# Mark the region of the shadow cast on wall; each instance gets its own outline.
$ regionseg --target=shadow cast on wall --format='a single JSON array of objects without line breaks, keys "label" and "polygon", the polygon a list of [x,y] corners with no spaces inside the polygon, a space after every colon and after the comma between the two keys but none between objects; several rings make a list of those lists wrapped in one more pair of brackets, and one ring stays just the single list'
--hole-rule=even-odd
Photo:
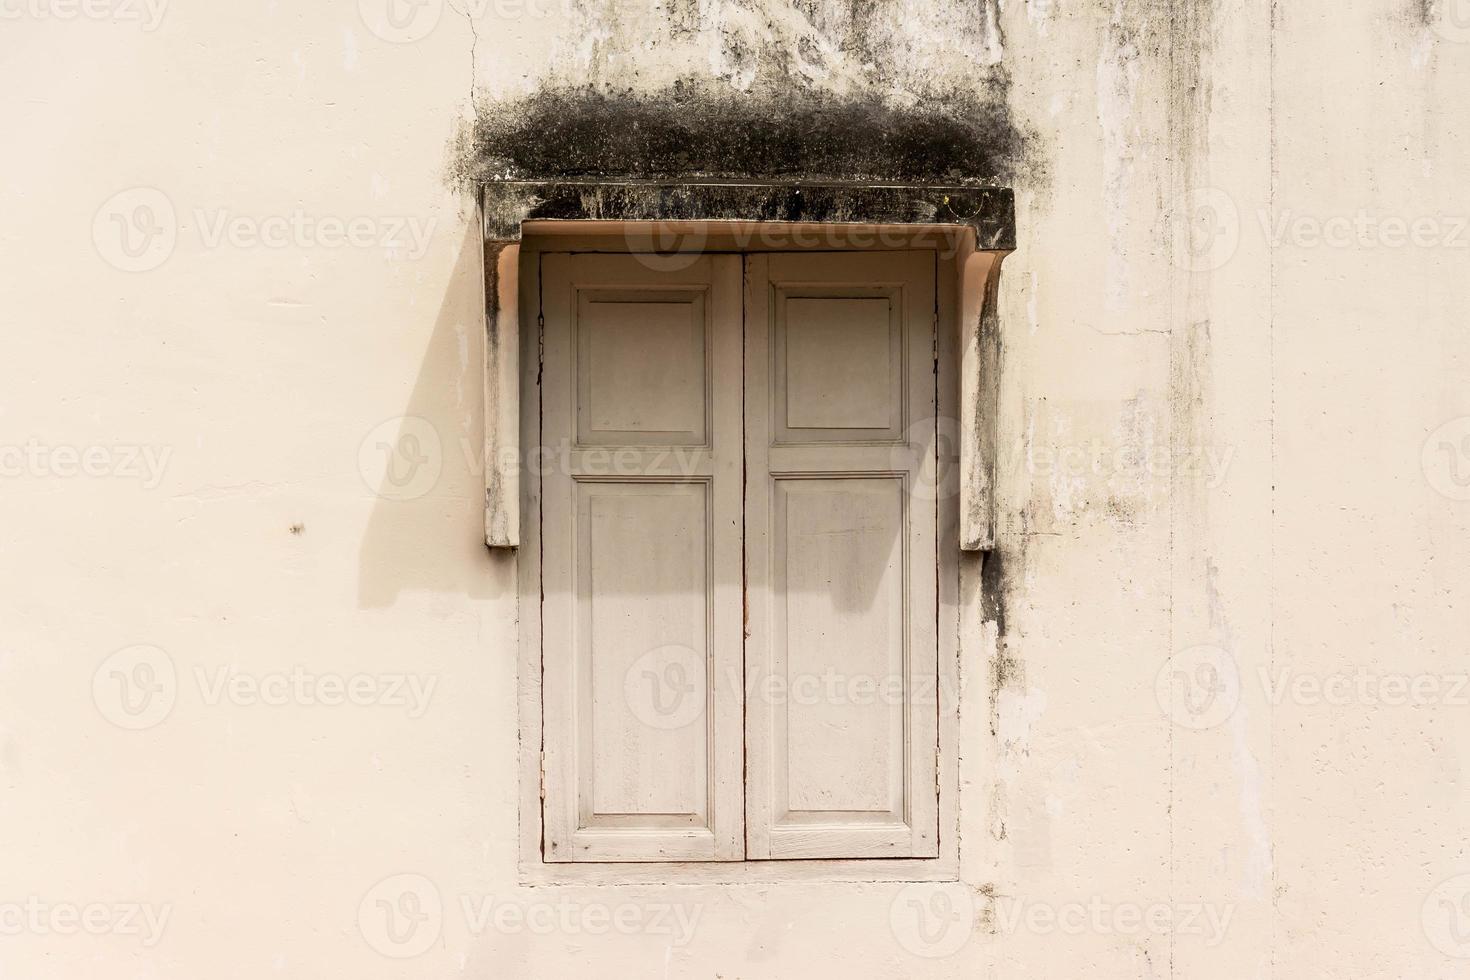
[{"label": "shadow cast on wall", "polygon": [[484,545],[483,392],[482,374],[484,281],[479,223],[472,219],[466,222],[463,239],[407,404],[393,414],[394,407],[384,405],[384,418],[359,447],[359,468],[376,501],[364,534],[359,557],[358,604],[362,609],[390,606],[406,591],[457,594],[480,600],[515,593],[514,553],[489,551]]}]

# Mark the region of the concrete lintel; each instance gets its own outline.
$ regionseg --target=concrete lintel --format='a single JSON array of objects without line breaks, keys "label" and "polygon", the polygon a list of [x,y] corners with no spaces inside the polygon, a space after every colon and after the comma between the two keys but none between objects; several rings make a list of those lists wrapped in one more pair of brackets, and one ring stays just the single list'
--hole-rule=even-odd
[{"label": "concrete lintel", "polygon": [[1010,189],[967,186],[781,182],[609,181],[494,181],[483,184],[484,235],[487,242],[519,242],[524,221],[725,221],[885,225],[922,224],[951,224],[974,229],[978,251],[1012,251],[1015,247],[1014,195]]}]

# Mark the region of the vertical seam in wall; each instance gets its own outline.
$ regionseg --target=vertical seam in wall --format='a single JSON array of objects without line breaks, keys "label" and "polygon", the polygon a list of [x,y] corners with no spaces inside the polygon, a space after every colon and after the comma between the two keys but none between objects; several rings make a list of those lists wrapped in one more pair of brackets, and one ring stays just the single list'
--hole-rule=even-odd
[{"label": "vertical seam in wall", "polygon": [[[1267,656],[1271,676],[1275,677],[1275,550],[1276,510],[1276,375],[1274,357],[1276,310],[1276,259],[1274,242],[1269,237],[1266,243],[1268,270],[1268,374],[1269,415],[1268,424],[1269,454],[1269,501],[1271,518],[1268,533],[1267,596],[1268,604]],[[1276,83],[1276,38],[1278,7],[1277,0],[1272,0],[1269,9],[1268,38],[1267,115],[1268,137],[1268,212],[1274,228],[1277,182]],[[1270,858],[1271,886],[1270,945],[1270,977],[1276,977],[1278,865],[1274,858],[1274,834]],[[1268,772],[1274,773],[1275,703],[1268,697]],[[1274,808],[1274,777],[1268,793]]]},{"label": "vertical seam in wall", "polygon": [[[1166,880],[1170,907],[1177,907],[1175,903],[1175,822],[1177,791],[1175,776],[1176,758],[1175,725],[1171,718],[1168,724],[1168,790],[1167,837],[1168,866]],[[1177,478],[1171,478],[1169,491],[1169,587],[1168,652],[1171,657],[1176,652],[1174,601],[1178,560],[1176,537],[1177,515]],[[1171,5],[1168,17],[1168,46],[1166,76],[1170,87],[1177,83],[1178,9]],[[1169,275],[1168,302],[1168,323],[1171,331],[1177,329],[1178,290],[1173,281],[1178,274],[1177,269]],[[1170,399],[1170,426],[1169,437],[1172,449],[1176,444],[1179,415],[1176,405],[1177,389]],[[1172,980],[1175,976],[1175,936],[1171,929],[1167,935],[1168,966],[1167,975]],[[1179,168],[1175,165],[1169,168],[1170,200],[1178,201],[1180,196]],[[1166,131],[1170,140],[1175,136],[1178,122],[1172,111],[1166,122]],[[1174,349],[1177,340],[1170,336],[1170,359],[1178,356]],[[1171,386],[1177,386],[1177,381],[1173,378],[1171,362]]]}]

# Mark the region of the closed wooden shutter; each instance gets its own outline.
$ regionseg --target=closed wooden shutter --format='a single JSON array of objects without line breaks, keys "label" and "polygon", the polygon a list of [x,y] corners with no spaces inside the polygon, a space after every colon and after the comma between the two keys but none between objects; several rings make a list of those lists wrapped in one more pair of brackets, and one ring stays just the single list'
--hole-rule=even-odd
[{"label": "closed wooden shutter", "polygon": [[928,252],[699,256],[672,261],[635,256],[546,254],[542,259],[541,479],[544,856],[547,861],[702,861],[804,858],[931,857],[937,855],[936,506],[933,494],[914,492],[935,452],[935,256]]}]

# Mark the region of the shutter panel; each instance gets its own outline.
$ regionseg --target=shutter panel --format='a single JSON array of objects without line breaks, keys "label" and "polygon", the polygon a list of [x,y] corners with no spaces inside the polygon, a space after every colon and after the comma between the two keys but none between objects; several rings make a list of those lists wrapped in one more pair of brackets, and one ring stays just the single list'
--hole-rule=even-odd
[{"label": "shutter panel", "polygon": [[933,857],[938,854],[937,763],[936,503],[920,482],[932,472],[935,444],[935,256],[930,252],[753,255],[748,258],[746,308],[746,553],[749,611],[746,647],[747,857],[751,859]]},{"label": "shutter panel", "polygon": [[740,259],[732,256],[701,257],[684,269],[658,272],[637,256],[547,254],[543,259],[542,451],[531,466],[542,473],[543,611],[544,858],[548,861],[738,860],[742,858],[741,527]]}]

